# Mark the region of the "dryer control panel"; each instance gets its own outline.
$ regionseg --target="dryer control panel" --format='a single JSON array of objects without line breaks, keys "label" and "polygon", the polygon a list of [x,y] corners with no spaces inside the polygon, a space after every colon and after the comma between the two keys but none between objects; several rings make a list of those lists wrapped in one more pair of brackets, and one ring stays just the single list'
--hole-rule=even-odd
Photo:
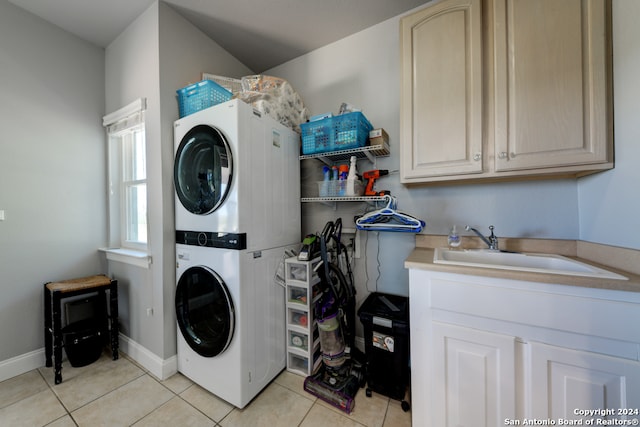
[{"label": "dryer control panel", "polygon": [[229,233],[207,232],[190,231],[176,230],[176,243],[180,244],[228,249],[242,250],[247,248],[246,239],[246,233]]}]

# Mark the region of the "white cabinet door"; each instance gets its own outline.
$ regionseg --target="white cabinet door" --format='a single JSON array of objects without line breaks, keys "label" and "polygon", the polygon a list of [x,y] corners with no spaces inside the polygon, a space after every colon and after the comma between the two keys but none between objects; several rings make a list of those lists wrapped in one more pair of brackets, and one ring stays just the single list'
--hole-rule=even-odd
[{"label": "white cabinet door", "polygon": [[514,337],[433,321],[433,367],[431,383],[432,397],[432,427],[493,427],[504,426],[504,418],[515,418],[516,373],[515,368],[515,345],[516,341]]},{"label": "white cabinet door", "polygon": [[432,427],[430,420],[433,412],[430,406],[431,381],[430,376],[432,371],[431,352],[431,329],[430,290],[428,274],[424,270],[409,269],[410,333],[411,375],[412,426]]},{"label": "white cabinet door", "polygon": [[607,71],[607,2],[603,0],[555,0],[517,1],[497,0],[493,7],[495,128],[495,167],[497,172],[594,164],[611,161],[610,154],[611,141]]},{"label": "white cabinet door", "polygon": [[600,418],[596,416],[575,413],[580,410],[589,410],[606,409],[615,411],[601,419],[640,419],[638,414],[619,414],[618,410],[640,410],[640,362],[538,343],[531,343],[531,405],[532,417],[540,419],[562,419],[575,420]]},{"label": "white cabinet door", "polygon": [[404,183],[420,182],[430,177],[483,173],[482,140],[482,63],[481,0],[444,0],[400,20],[402,61],[400,149],[401,153],[401,178]]}]

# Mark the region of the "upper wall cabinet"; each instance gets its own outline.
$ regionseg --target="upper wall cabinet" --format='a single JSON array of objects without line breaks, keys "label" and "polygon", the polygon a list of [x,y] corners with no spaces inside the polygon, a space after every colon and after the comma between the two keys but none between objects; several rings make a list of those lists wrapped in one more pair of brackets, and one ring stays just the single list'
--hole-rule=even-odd
[{"label": "upper wall cabinet", "polygon": [[613,147],[610,57],[610,2],[606,0],[486,0],[444,0],[401,20],[402,83],[401,90],[401,176],[404,183],[474,180],[500,180],[533,177],[579,176],[613,168]]},{"label": "upper wall cabinet", "polygon": [[609,108],[607,84],[607,12],[604,0],[579,0],[507,1],[503,0],[494,2],[493,14],[494,58],[494,79],[496,170],[501,171],[597,164],[611,162]]},{"label": "upper wall cabinet", "polygon": [[428,178],[464,174],[479,174],[483,172],[482,151],[482,25],[480,0],[446,0],[401,19],[402,80],[401,85],[401,172],[403,182],[419,182]]}]

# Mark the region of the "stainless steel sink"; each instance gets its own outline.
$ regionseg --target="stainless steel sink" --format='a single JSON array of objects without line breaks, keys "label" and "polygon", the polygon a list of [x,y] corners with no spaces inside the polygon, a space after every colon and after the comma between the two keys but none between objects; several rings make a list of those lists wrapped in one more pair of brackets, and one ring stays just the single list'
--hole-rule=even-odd
[{"label": "stainless steel sink", "polygon": [[628,280],[627,277],[569,258],[560,255],[532,253],[519,253],[482,249],[454,250],[443,248],[436,248],[433,262],[437,264],[444,264],[523,271],[578,276],[583,276],[607,279]]}]

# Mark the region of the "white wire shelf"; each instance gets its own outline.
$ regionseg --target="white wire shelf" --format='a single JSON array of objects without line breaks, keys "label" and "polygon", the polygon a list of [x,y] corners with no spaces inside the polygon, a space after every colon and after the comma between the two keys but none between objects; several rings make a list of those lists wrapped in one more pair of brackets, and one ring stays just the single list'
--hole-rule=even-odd
[{"label": "white wire shelf", "polygon": [[367,146],[344,150],[323,153],[319,153],[300,156],[300,160],[311,159],[318,159],[330,166],[337,162],[348,162],[351,156],[356,156],[357,159],[363,159],[367,158],[370,162],[375,163],[375,157],[386,157],[390,155],[390,151],[388,143],[385,142],[381,145]]},{"label": "white wire shelf", "polygon": [[385,200],[383,196],[337,196],[335,197],[305,197],[301,198],[301,202],[377,202]]}]

